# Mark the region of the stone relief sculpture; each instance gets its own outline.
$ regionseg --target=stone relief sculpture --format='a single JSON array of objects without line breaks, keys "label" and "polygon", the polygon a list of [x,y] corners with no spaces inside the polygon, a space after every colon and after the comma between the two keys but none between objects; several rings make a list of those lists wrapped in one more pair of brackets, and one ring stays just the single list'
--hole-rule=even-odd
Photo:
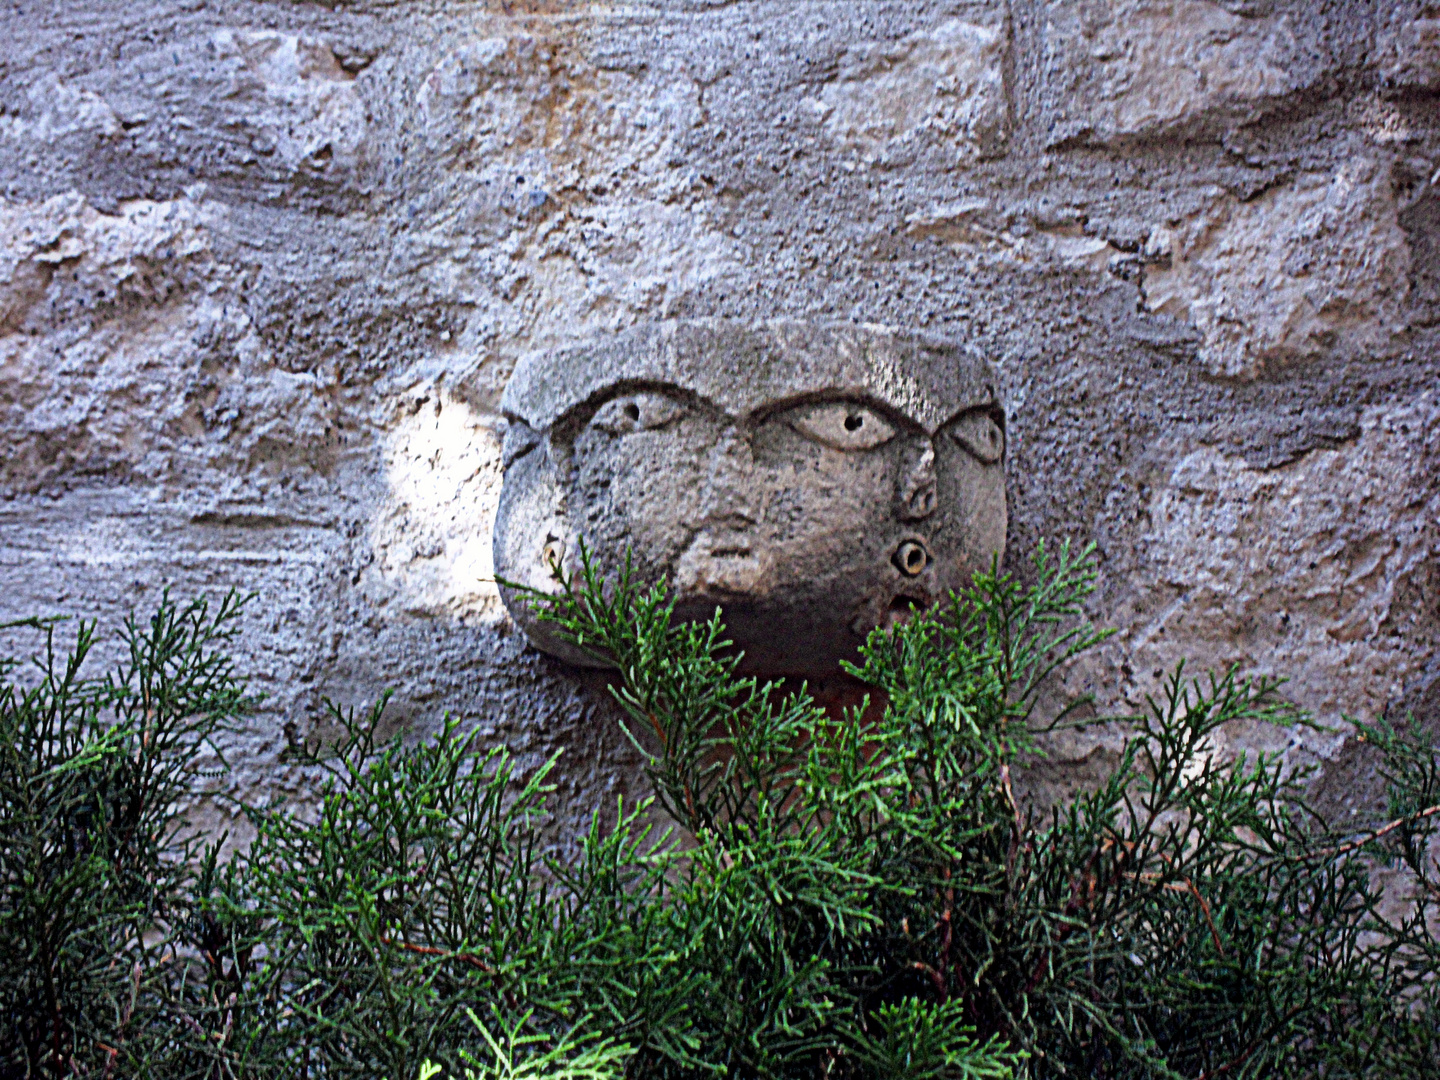
[{"label": "stone relief sculpture", "polygon": [[[767,674],[832,676],[872,629],[943,598],[1004,549],[1007,520],[1004,484],[1005,426],[990,365],[961,346],[869,326],[781,322],[690,321],[647,324],[599,343],[528,359],[518,367],[505,393],[504,479],[493,540],[497,577],[546,591],[558,590],[552,568],[576,569],[581,536],[601,567],[613,572],[629,550],[642,581],[668,580],[681,618],[707,618],[719,605],[747,670]],[[553,635],[510,589],[501,589],[507,608],[537,647],[572,662],[593,663]]]}]

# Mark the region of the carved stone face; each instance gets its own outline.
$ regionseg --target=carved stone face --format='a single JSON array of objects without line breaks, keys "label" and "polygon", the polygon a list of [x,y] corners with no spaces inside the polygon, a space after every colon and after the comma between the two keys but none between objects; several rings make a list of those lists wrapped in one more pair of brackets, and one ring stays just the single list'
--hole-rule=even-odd
[{"label": "carved stone face", "polygon": [[[580,537],[606,571],[618,569],[628,548],[642,581],[669,580],[682,618],[705,618],[722,606],[729,636],[745,653],[745,669],[766,674],[832,676],[872,629],[946,597],[1003,549],[1006,528],[1003,422],[989,365],[952,346],[909,338],[879,328],[786,323],[748,325],[706,321],[649,325],[601,345],[522,364],[506,393],[505,473],[494,539],[497,576],[548,591],[556,589],[551,566],[576,567]],[[549,632],[508,589],[501,592],[512,614],[539,647],[574,662],[584,659]]]}]

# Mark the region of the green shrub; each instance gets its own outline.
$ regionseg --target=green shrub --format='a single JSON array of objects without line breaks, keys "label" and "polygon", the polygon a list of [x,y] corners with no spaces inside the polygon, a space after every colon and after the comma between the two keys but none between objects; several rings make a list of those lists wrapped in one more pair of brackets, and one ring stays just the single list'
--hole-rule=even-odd
[{"label": "green shrub", "polygon": [[29,665],[0,661],[0,1076],[161,1074],[171,1067],[190,1036],[178,1027],[175,949],[188,913],[188,883],[198,844],[184,829],[175,807],[199,778],[193,766],[214,733],[251,705],[222,650],[233,639],[238,605],[232,597],[212,612],[203,601],[180,608],[166,602],[148,623],[127,622],[122,632],[123,658],[105,677],[89,678],[81,672],[94,641],[94,623],[79,622],[69,655],[57,653],[58,620],[27,620],[0,628],[38,633],[42,644]]},{"label": "green shrub", "polygon": [[[1075,711],[1044,717],[1037,702],[1051,672],[1101,638],[1079,615],[1095,576],[1088,557],[1037,552],[1030,584],[986,574],[951,605],[871,638],[851,671],[875,691],[877,708],[832,716],[803,690],[739,677],[720,622],[675,625],[665,591],[583,572],[545,612],[568,637],[616,665],[614,690],[653,787],[655,801],[596,815],[573,860],[545,848],[549,764],[527,776],[450,720],[433,741],[375,741],[384,701],[362,716],[332,710],[340,741],[294,745],[290,754],[321,776],[317,806],[245,808],[256,840],[228,862],[187,842],[174,815],[202,743],[251,704],[223,658],[236,607],[164,606],[147,629],[130,626],[131,661],[103,681],[80,678],[90,627],[71,661],[56,662],[50,623],[38,677],[0,686],[0,888],[4,888],[0,1075],[415,1078],[822,1077],[1378,1077],[1440,1075],[1434,926],[1440,890],[1428,848],[1440,815],[1440,757],[1419,731],[1361,728],[1387,759],[1394,821],[1339,835],[1306,808],[1300,781],[1270,757],[1217,758],[1215,736],[1231,723],[1304,723],[1271,682],[1175,674],[1130,734],[1118,768],[1101,788],[1043,817],[1017,800],[1011,774],[1034,755],[1037,730],[1079,722]],[[1405,917],[1385,919],[1379,864],[1401,863],[1418,899]]]},{"label": "green shrub", "polygon": [[[819,863],[777,864],[772,876],[788,934],[772,953],[805,959],[813,976],[802,1041],[722,1062],[738,1075],[816,1071],[834,1054],[859,1066],[877,1061],[870,1047],[889,1006],[945,1008],[944,1030],[1030,1055],[1021,1068],[1036,1077],[1396,1076],[1437,1071],[1434,913],[1440,894],[1425,859],[1440,793],[1432,744],[1365,728],[1391,756],[1398,824],[1385,840],[1427,890],[1409,920],[1389,923],[1360,843],[1330,834],[1304,804],[1301,782],[1271,757],[1218,759],[1213,736],[1235,723],[1296,724],[1305,718],[1277,695],[1276,683],[1225,675],[1187,681],[1179,669],[1133,728],[1121,762],[1104,786],[1043,819],[1014,801],[1010,769],[1034,748],[1038,691],[1057,666],[1100,640],[1077,616],[1094,579],[1090,562],[1063,549],[1056,558],[1037,552],[1031,588],[1005,576],[983,575],[949,607],[870,638],[853,673],[885,696],[879,721],[828,717],[805,696],[739,679],[722,650],[722,624],[672,627],[663,590],[637,591],[624,576],[607,593],[589,571],[554,616],[573,639],[618,663],[620,698],[636,730],[654,729],[657,742],[643,744],[658,797],[718,864],[756,848],[774,854],[805,847]],[[712,1024],[731,1055],[743,1053],[739,1033],[765,1030],[760,1017],[747,1017],[733,1032]]]}]

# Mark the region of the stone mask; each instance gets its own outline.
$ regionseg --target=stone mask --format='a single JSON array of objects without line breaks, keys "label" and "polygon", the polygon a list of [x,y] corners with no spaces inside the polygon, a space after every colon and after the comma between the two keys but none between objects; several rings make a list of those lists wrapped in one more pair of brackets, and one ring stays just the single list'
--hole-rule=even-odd
[{"label": "stone mask", "polygon": [[[597,344],[525,360],[505,390],[504,478],[493,541],[497,577],[548,592],[559,590],[551,567],[576,570],[581,537],[601,569],[613,575],[629,551],[641,582],[668,581],[681,618],[707,618],[721,606],[730,639],[745,653],[744,670],[770,675],[834,676],[870,630],[945,598],[1003,550],[1007,521],[1003,468],[1006,439],[991,366],[958,346],[869,326],[786,322],[748,324],[711,320],[646,324]],[[591,662],[536,620],[522,598],[502,588],[505,605],[536,646],[571,662]]]}]

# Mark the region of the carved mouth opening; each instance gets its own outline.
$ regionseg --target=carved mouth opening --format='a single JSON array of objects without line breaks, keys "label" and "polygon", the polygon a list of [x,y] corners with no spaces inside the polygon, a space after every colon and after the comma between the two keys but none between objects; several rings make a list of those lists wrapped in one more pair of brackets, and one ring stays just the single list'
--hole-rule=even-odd
[{"label": "carved mouth opening", "polygon": [[925,601],[907,595],[897,595],[890,602],[883,621],[886,627],[892,627],[909,622],[916,614],[929,606]]},{"label": "carved mouth opening", "polygon": [[713,548],[710,553],[713,558],[729,558],[748,557],[751,553],[751,548],[748,546],[725,546]]}]

